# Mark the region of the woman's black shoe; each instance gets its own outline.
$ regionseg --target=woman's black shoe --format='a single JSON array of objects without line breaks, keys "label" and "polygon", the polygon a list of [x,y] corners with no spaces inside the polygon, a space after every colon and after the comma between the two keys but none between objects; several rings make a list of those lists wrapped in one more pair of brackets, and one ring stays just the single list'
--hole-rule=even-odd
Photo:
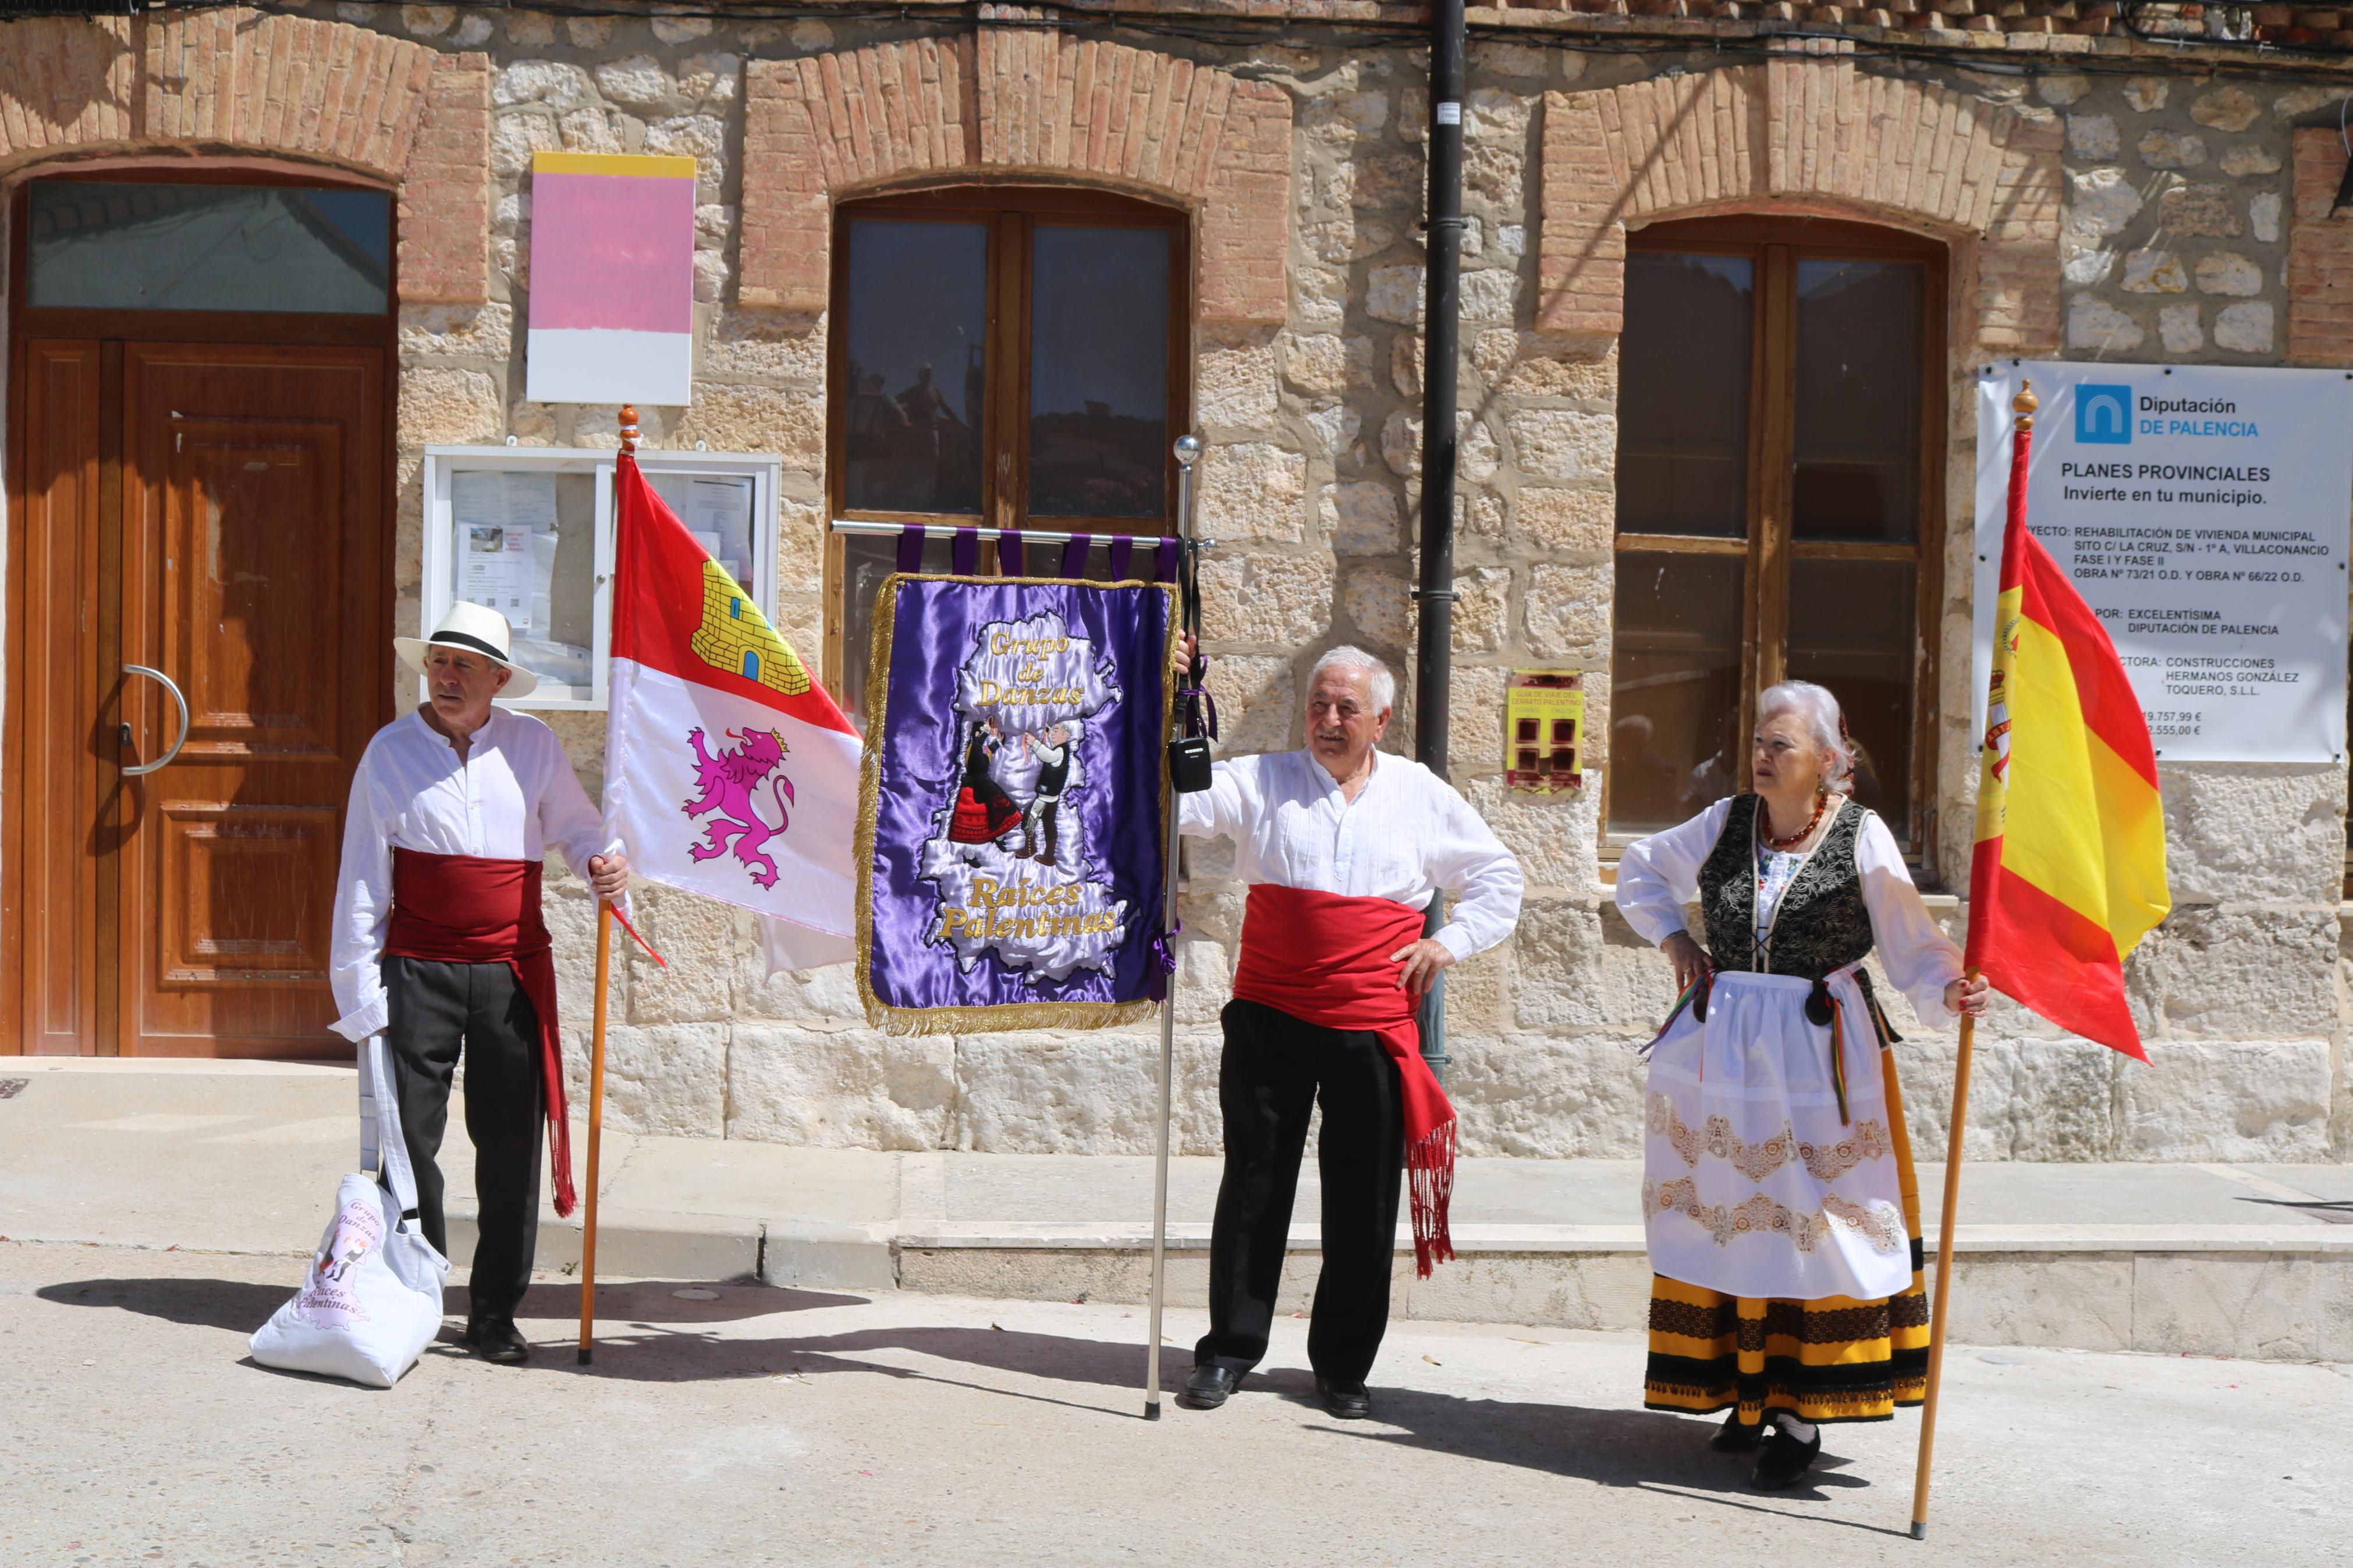
[{"label": "woman's black shoe", "polygon": [[1763,1432],[1762,1426],[1743,1424],[1740,1411],[1736,1407],[1729,1415],[1722,1428],[1711,1438],[1709,1446],[1712,1450],[1724,1453],[1744,1453],[1755,1451],[1759,1446]]},{"label": "woman's black shoe", "polygon": [[1183,1390],[1178,1396],[1178,1403],[1190,1409],[1209,1410],[1220,1407],[1238,1389],[1242,1374],[1233,1369],[1208,1362],[1197,1366],[1189,1375]]},{"label": "woman's black shoe", "polygon": [[1767,1439],[1752,1475],[1752,1483],[1762,1490],[1777,1490],[1790,1488],[1800,1480],[1820,1452],[1821,1443],[1819,1428],[1810,1441],[1802,1444],[1777,1426]]}]

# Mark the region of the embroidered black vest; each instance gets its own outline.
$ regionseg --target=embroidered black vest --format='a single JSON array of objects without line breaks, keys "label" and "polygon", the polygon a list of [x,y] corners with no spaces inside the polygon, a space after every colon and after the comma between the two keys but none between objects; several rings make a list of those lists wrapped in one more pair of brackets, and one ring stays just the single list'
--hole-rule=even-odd
[{"label": "embroidered black vest", "polygon": [[1817,980],[1843,966],[1860,962],[1873,949],[1873,939],[1855,854],[1856,840],[1868,812],[1849,799],[1781,898],[1768,954],[1759,953],[1755,935],[1755,904],[1757,870],[1755,829],[1760,797],[1747,794],[1733,798],[1723,832],[1699,875],[1701,900],[1711,959],[1717,970],[1760,971]]}]

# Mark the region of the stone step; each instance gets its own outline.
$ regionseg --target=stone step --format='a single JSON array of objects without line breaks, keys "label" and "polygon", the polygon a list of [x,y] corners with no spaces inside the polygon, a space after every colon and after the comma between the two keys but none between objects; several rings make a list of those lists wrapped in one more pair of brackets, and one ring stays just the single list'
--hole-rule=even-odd
[{"label": "stone step", "polygon": [[[598,1269],[601,1276],[703,1280],[756,1278],[779,1286],[840,1292],[916,1291],[1141,1304],[1148,1291],[1154,1164],[1147,1157],[817,1149],[738,1141],[647,1137],[608,1130],[600,1167]],[[1952,1334],[1970,1343],[2353,1362],[2353,1165],[2042,1164],[1983,1162],[1964,1168]],[[0,1238],[302,1256],[315,1244],[339,1176],[355,1157],[350,1069],[123,1065],[49,1070],[28,1060],[29,1087],[0,1104]],[[1471,1159],[1460,1164],[1454,1210],[1460,1258],[1419,1281],[1401,1249],[1393,1300],[1400,1316],[1621,1331],[1643,1325],[1647,1290],[1636,1162]],[[1202,1305],[1219,1161],[1192,1156],[1171,1161],[1169,1300]],[[1301,1174],[1282,1308],[1307,1310],[1317,1266],[1319,1188],[1312,1160]],[[457,1107],[443,1155],[454,1256],[471,1254],[471,1158]],[[543,1214],[538,1265],[554,1274],[577,1274],[585,1218]],[[1922,1166],[1921,1189],[1933,1216],[1943,1170]]]}]

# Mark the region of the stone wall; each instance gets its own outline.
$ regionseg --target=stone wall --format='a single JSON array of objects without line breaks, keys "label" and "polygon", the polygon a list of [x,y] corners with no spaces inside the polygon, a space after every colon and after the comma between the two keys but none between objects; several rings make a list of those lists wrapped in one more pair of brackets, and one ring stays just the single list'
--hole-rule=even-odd
[{"label": "stone wall", "polygon": [[[377,174],[403,192],[397,579],[403,630],[418,620],[421,447],[431,442],[612,447],[615,411],[525,402],[519,326],[527,310],[530,155],[540,149],[687,153],[698,159],[697,388],[688,409],[643,409],[650,446],[781,453],[779,628],[806,651],[824,646],[826,263],[832,200],[945,169],[1086,181],[1184,205],[1197,215],[1194,421],[1209,447],[1200,486],[1208,638],[1230,751],[1293,745],[1303,672],[1324,647],[1353,640],[1405,667],[1415,638],[1426,57],[1326,33],[1247,47],[1134,29],[940,31],[890,20],[726,23],[681,15],[557,16],[523,10],[319,5],[312,16],[217,24],[216,46],[301,26],[303,49],[406,63],[411,93],[375,162],[307,132],[309,88],[277,124],[181,115],[199,72],[141,96],[101,41],[164,22],[44,23],[70,71],[0,64],[0,97],[16,104],[85,78],[94,107],[9,119],[9,167],[78,150],[259,146]],[[1629,1156],[1638,1151],[1639,1046],[1672,1001],[1666,966],[1615,917],[1601,874],[1597,792],[1543,801],[1501,789],[1500,710],[1505,671],[1528,665],[1588,671],[1589,732],[1608,735],[1619,257],[1628,226],[1704,211],[1756,210],[1862,216],[1937,237],[1951,247],[1953,395],[1940,676],[1938,868],[1957,880],[1974,787],[1967,653],[1974,439],[1967,377],[1986,353],[2353,364],[2341,302],[2353,225],[2325,213],[2341,160],[2309,129],[2335,90],[2196,74],[2158,58],[2033,59],[2026,75],[1812,44],[1583,52],[1531,25],[1519,39],[1474,41],[1467,103],[1453,748],[1456,781],[1524,859],[1531,888],[1518,934],[1449,977],[1453,1086],[1471,1153]],[[2143,1068],[2000,1007],[1979,1047],[1971,1152],[2010,1159],[2316,1159],[2353,1152],[2353,1078],[2339,997],[2344,770],[2207,766],[2165,770],[2178,910],[2130,964],[2130,986],[2157,1067]],[[615,988],[608,1113],[639,1131],[884,1148],[1135,1152],[1150,1148],[1151,1034],[894,1039],[865,1028],[847,970],[765,977],[745,918],[650,889],[642,924],[671,968],[625,958]],[[1242,896],[1225,846],[1192,844],[1180,958],[1179,1149],[1215,1151],[1215,1014],[1229,976]],[[1952,1045],[1898,1007],[1911,1118],[1924,1156],[1941,1151]],[[579,883],[557,877],[554,913],[574,1045],[585,1046],[591,911]],[[555,714],[584,780],[600,773],[601,715]]]}]

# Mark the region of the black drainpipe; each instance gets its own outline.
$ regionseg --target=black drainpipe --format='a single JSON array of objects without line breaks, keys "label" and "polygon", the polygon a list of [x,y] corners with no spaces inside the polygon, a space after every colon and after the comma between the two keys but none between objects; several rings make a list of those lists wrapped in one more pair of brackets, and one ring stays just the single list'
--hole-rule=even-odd
[{"label": "black drainpipe", "polygon": [[[1462,147],[1461,105],[1465,74],[1464,0],[1432,0],[1426,282],[1422,373],[1424,384],[1419,639],[1415,668],[1416,759],[1443,778],[1448,775],[1451,617],[1454,600],[1453,511],[1457,448],[1457,384]],[[1445,1046],[1442,974],[1420,1005],[1419,1019],[1422,1056],[1442,1083],[1450,1059]],[[1424,934],[1435,934],[1445,920],[1443,893],[1432,895]]]}]

